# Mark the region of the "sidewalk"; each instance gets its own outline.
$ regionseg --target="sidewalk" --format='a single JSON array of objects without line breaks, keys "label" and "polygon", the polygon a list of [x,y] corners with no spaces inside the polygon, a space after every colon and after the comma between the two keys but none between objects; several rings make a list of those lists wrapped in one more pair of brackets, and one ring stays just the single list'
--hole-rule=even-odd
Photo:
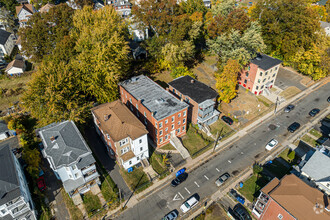
[{"label": "sidewalk", "polygon": [[[203,154],[194,159],[188,160],[186,164],[182,167],[178,167],[177,171],[178,170],[184,167],[186,168],[188,172],[198,167],[214,157],[215,155],[219,153],[231,144],[247,134],[247,132],[256,127],[262,123],[271,119],[275,115],[273,110],[240,130],[235,134],[228,138],[220,142],[216,147],[215,152],[211,149]],[[152,186],[151,186],[139,194],[133,195],[129,201],[125,201],[123,204],[127,203],[127,208],[132,207],[145,198],[151,194],[156,192],[164,187],[169,184],[170,180],[174,178],[175,172],[169,175],[165,179],[155,181]],[[319,87],[329,82],[330,82],[330,77],[328,77],[306,89],[302,92],[280,104],[277,108],[277,113],[289,104],[304,97],[304,96],[309,94]],[[121,209],[119,208],[108,212],[108,215],[113,217],[121,213],[116,213]],[[239,180],[247,175],[247,173],[239,178]]]}]

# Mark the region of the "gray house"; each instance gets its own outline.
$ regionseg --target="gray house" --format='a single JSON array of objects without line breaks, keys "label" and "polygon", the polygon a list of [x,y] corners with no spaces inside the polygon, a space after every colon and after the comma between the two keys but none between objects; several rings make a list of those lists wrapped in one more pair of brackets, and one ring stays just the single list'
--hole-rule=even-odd
[{"label": "gray house", "polygon": [[194,124],[196,124],[201,127],[205,125],[210,125],[218,120],[220,113],[215,109],[216,105],[216,100],[218,96],[218,93],[208,86],[201,82],[192,78],[191,76],[185,76],[175,79],[169,83],[169,87],[168,90],[178,98],[184,101],[189,104],[188,116],[188,120],[189,120]]},{"label": "gray house", "polygon": [[20,220],[36,220],[36,213],[27,182],[22,169],[17,159],[13,154],[8,144],[0,144],[0,219],[7,220],[11,220],[15,219]]},{"label": "gray house", "polygon": [[62,181],[65,191],[71,196],[78,194],[83,194],[89,191],[91,187],[96,184],[100,184],[99,175],[96,169],[95,160],[90,149],[73,121],[65,121],[60,123],[54,123],[40,129],[39,134],[42,140],[44,147],[42,154],[48,161],[57,178]]}]

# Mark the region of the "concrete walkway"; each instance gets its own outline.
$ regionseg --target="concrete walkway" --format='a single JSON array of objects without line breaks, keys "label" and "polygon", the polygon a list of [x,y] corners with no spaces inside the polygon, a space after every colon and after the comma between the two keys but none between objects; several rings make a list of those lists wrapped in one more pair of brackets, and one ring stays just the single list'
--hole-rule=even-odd
[{"label": "concrete walkway", "polygon": [[170,143],[178,150],[181,155],[182,155],[183,159],[187,159],[190,158],[190,155],[188,151],[183,145],[179,138],[175,136],[171,137]]},{"label": "concrete walkway", "polygon": [[[187,160],[187,162],[184,166],[178,167],[176,171],[184,167],[186,168],[188,172],[198,167],[202,164],[209,160],[216,155],[239,139],[247,134],[250,130],[271,119],[275,115],[273,110],[243,128],[235,134],[228,138],[220,142],[216,147],[216,153],[212,149],[197,157],[193,159]],[[161,180],[155,183],[151,186],[142,192],[136,195],[133,195],[127,203],[127,208],[133,207],[136,204],[151,194],[156,192],[164,187],[169,184],[170,180],[175,177],[175,171],[172,174]],[[312,92],[330,81],[330,77],[327,77],[319,82],[293,97],[280,104],[277,109],[277,113],[278,112],[291,103],[298,100]],[[244,174],[237,178],[234,185],[248,177],[253,172],[248,170],[245,172],[241,172]],[[300,132],[300,131],[284,143],[281,148],[276,151],[274,151],[274,155],[280,151],[278,150],[283,150],[284,146],[288,146]],[[114,217],[120,214],[120,208],[116,209],[108,212],[108,217]],[[219,191],[210,198],[218,198],[227,192]],[[324,114],[325,113],[320,113],[319,117]],[[264,159],[267,160],[268,157]]]}]

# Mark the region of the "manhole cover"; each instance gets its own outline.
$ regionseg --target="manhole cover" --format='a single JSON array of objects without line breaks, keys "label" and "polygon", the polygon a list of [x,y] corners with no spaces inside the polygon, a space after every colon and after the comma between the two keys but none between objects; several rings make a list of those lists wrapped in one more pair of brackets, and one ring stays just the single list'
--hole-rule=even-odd
[{"label": "manhole cover", "polygon": [[166,200],[162,199],[161,201],[157,202],[157,205],[161,208],[165,207],[167,203]]},{"label": "manhole cover", "polygon": [[267,127],[271,130],[274,130],[278,127],[276,125],[272,124],[271,124]]}]

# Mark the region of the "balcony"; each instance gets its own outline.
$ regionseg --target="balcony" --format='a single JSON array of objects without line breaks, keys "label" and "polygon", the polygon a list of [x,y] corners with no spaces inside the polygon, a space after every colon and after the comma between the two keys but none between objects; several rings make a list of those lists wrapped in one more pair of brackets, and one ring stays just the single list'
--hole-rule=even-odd
[{"label": "balcony", "polygon": [[23,206],[16,212],[14,213],[13,211],[15,210],[11,210],[12,213],[14,217],[15,218],[21,215],[26,212],[30,211],[30,209],[28,205],[26,204]]},{"label": "balcony", "polygon": [[95,164],[94,164],[90,166],[81,170],[83,175],[85,175],[85,174],[94,170],[96,170],[96,168]]},{"label": "balcony", "polygon": [[95,171],[93,174],[88,175],[84,175],[85,182],[89,182],[89,181],[94,179],[98,177],[99,176],[98,172]]},{"label": "balcony", "polygon": [[19,206],[25,204],[25,201],[21,199],[19,199],[19,200],[12,204],[7,206],[7,209],[10,210]]}]

